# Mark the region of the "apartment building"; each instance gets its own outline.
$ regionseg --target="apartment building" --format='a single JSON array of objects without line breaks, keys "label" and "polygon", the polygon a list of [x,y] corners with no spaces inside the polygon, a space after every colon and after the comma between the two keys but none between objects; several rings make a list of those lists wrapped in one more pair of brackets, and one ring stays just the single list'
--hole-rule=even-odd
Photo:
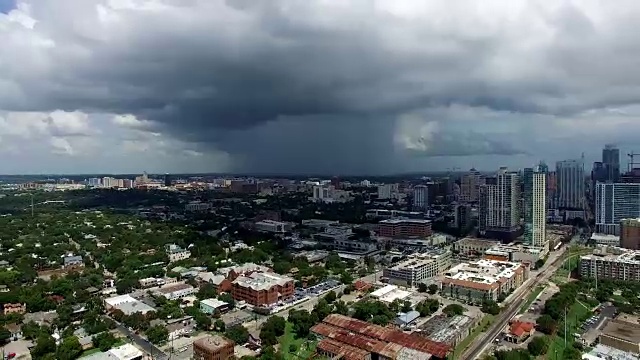
[{"label": "apartment building", "polygon": [[442,295],[447,295],[453,298],[467,301],[471,303],[481,303],[486,300],[490,300],[497,301],[500,294],[504,293],[508,293],[516,289],[524,283],[529,276],[529,266],[518,263],[483,259],[472,263],[462,263],[457,265],[445,273],[445,277],[442,281]]},{"label": "apartment building", "polygon": [[580,257],[580,273],[581,277],[586,277],[602,279],[625,280],[640,281],[640,250],[632,250],[615,247],[601,247],[592,254]]},{"label": "apartment building", "polygon": [[414,254],[408,259],[391,267],[385,268],[382,275],[389,280],[387,281],[392,284],[410,287],[417,287],[419,283],[426,281],[444,273],[447,269],[451,267],[452,260],[451,253],[447,250],[442,250],[425,253]]},{"label": "apartment building", "polygon": [[226,360],[234,358],[234,342],[227,338],[219,335],[214,335],[201,338],[193,342],[193,358],[200,360]]},{"label": "apartment building", "polygon": [[400,237],[420,237],[425,238],[432,235],[432,225],[430,220],[426,220],[402,218],[392,219],[384,220],[379,222],[377,231],[379,236],[395,238]]},{"label": "apartment building", "polygon": [[273,273],[253,273],[247,276],[240,276],[233,281],[231,293],[234,299],[238,301],[244,301],[255,306],[267,306],[275,304],[279,301],[287,299],[293,295],[294,289],[294,279]]},{"label": "apartment building", "polygon": [[640,218],[634,218],[630,219],[623,219],[620,224],[621,228],[620,235],[620,246],[623,248],[635,250],[640,250]]}]

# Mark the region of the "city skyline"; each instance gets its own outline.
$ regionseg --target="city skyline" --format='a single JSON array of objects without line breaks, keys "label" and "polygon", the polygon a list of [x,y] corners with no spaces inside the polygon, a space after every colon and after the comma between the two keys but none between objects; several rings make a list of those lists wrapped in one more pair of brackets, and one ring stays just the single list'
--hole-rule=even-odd
[{"label": "city skyline", "polygon": [[[215,172],[254,173],[389,174],[476,168],[487,172],[502,165],[517,170],[543,159],[550,164],[584,154],[587,164],[600,158],[601,144],[617,143],[622,154],[640,149],[635,133],[639,129],[640,100],[633,90],[640,81],[635,75],[636,51],[619,51],[637,46],[625,35],[638,26],[639,3],[628,1],[623,13],[603,3],[563,1],[548,9],[523,0],[505,8],[502,1],[487,1],[476,11],[471,1],[453,5],[445,1],[341,2],[342,6],[320,1],[275,1],[264,4],[233,4],[222,1],[57,1],[2,1],[0,9],[3,73],[0,77],[0,152],[7,160],[0,164],[0,173],[135,173],[144,169],[153,173]],[[414,21],[418,18],[444,21]]]}]

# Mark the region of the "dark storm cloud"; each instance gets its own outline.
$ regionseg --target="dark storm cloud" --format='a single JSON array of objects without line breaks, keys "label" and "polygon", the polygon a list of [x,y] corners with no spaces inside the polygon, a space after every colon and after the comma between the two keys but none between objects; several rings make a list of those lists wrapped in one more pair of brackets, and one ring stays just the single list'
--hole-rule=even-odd
[{"label": "dark storm cloud", "polygon": [[[529,152],[487,126],[470,122],[455,126],[441,125],[426,138],[417,135],[426,123],[447,123],[450,119],[428,115],[407,129],[397,126],[397,118],[416,109],[464,106],[502,112],[559,116],[614,104],[634,104],[640,99],[640,78],[633,65],[640,57],[640,46],[629,37],[615,37],[634,28],[639,7],[630,1],[624,15],[586,0],[577,7],[566,1],[547,9],[522,0],[507,9],[501,1],[487,1],[480,10],[469,6],[475,2],[354,1],[273,1],[155,0],[137,1],[64,0],[58,1],[25,1],[24,13],[37,21],[30,30],[23,19],[9,21],[14,40],[0,59],[7,72],[0,76],[0,109],[17,111],[60,109],[131,115],[155,122],[152,131],[168,132],[181,139],[224,150],[237,157],[246,169],[262,168],[299,169],[310,167],[339,171],[375,169],[400,168],[415,155],[428,156],[509,155]],[[623,49],[628,54],[626,62],[616,55]],[[606,66],[619,61],[624,67]],[[607,92],[599,89],[606,82]]]}]

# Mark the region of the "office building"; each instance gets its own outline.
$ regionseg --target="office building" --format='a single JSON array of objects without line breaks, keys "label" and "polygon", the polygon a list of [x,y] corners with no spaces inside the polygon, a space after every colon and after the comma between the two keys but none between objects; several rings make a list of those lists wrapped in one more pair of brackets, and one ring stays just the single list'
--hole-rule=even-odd
[{"label": "office building", "polygon": [[454,219],[455,227],[461,230],[467,230],[471,225],[471,212],[472,210],[470,205],[464,204],[460,204],[455,207]]},{"label": "office building", "polygon": [[489,260],[504,261],[530,264],[532,266],[539,260],[543,258],[546,253],[543,253],[541,248],[537,247],[532,247],[520,244],[496,244],[484,252],[483,258]]},{"label": "office building", "polygon": [[583,160],[564,160],[556,163],[557,189],[558,202],[557,204],[559,208],[570,209],[584,209],[585,182]]},{"label": "office building", "polygon": [[200,360],[226,360],[234,358],[234,342],[231,340],[219,335],[212,335],[193,341],[193,359]]},{"label": "office building", "polygon": [[581,256],[580,261],[580,273],[581,277],[604,279],[634,281],[640,281],[640,251],[636,250],[629,250],[616,247],[602,247],[590,255]]},{"label": "office building", "polygon": [[166,187],[170,187],[172,184],[172,182],[170,174],[166,173],[164,176],[164,186]]},{"label": "office building", "polygon": [[486,184],[480,187],[479,226],[481,234],[485,236],[505,240],[512,240],[517,237],[520,226],[520,212],[518,206],[518,202],[520,198],[519,178],[517,173],[508,172],[506,168],[501,168],[494,178],[486,179]]},{"label": "office building", "polygon": [[467,173],[462,175],[460,182],[460,201],[465,202],[479,202],[479,187],[484,184],[484,178],[476,169],[472,169]]},{"label": "office building", "polygon": [[383,220],[378,223],[378,229],[377,231],[379,236],[395,238],[402,237],[418,237],[425,238],[432,235],[432,225],[430,220],[408,219],[402,218]]},{"label": "office building", "polygon": [[498,301],[500,294],[506,294],[512,292],[524,283],[527,279],[529,275],[529,268],[524,264],[510,262],[483,259],[472,263],[462,263],[457,265],[445,273],[445,277],[442,281],[442,286],[441,295],[474,303],[481,303],[488,300]]},{"label": "office building", "polygon": [[542,249],[542,251],[545,255],[549,250],[549,245],[546,239],[546,174],[535,169],[527,168],[524,172],[524,240],[525,244]]},{"label": "office building", "polygon": [[621,228],[620,235],[620,247],[628,249],[636,250],[640,250],[640,218],[634,218],[630,219],[623,219],[620,224]]},{"label": "office building", "polygon": [[291,231],[293,227],[293,223],[270,220],[266,219],[268,220],[263,220],[255,223],[254,226],[255,230],[272,233],[283,233]]},{"label": "office building", "polygon": [[293,296],[294,288],[294,279],[273,273],[252,273],[248,275],[237,277],[232,283],[232,289],[231,294],[236,301],[245,301],[249,304],[256,306],[262,306],[275,304],[279,301],[288,299]]},{"label": "office building", "polygon": [[429,206],[429,188],[425,185],[416,185],[413,190],[413,209],[421,211],[427,210]]},{"label": "office building", "polygon": [[547,173],[546,181],[547,187],[546,195],[547,199],[547,209],[554,209],[558,207],[557,202],[557,174],[554,170]]},{"label": "office building", "polygon": [[420,253],[412,255],[408,259],[383,270],[383,276],[388,279],[388,283],[409,287],[417,287],[419,283],[422,283],[443,273],[451,266],[452,260],[451,252],[447,250],[440,250],[424,253]]},{"label": "office building", "polygon": [[595,216],[596,232],[607,234],[620,235],[620,223],[623,219],[640,217],[640,183],[596,183],[595,212]]},{"label": "office building", "polygon": [[338,314],[330,314],[322,322],[312,327],[310,331],[320,339],[316,351],[319,356],[324,356],[334,359],[409,359],[422,360],[437,359],[441,360],[446,358],[452,347],[444,343],[433,341],[415,334],[411,334],[398,330],[377,325]]},{"label": "office building", "polygon": [[397,198],[399,189],[398,184],[393,183],[395,184],[383,184],[378,186],[378,199],[381,200],[386,200],[395,199]]},{"label": "office building", "polygon": [[606,182],[619,182],[620,178],[620,156],[619,149],[613,145],[609,144],[602,150],[602,163],[604,167],[606,174]]}]

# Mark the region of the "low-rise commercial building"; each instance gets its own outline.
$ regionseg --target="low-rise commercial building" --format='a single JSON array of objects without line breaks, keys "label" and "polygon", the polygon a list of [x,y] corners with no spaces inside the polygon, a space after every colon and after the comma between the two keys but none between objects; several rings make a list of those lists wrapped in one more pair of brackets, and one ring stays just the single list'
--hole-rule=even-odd
[{"label": "low-rise commercial building", "polygon": [[155,311],[155,309],[148,305],[138,300],[127,294],[112,297],[104,300],[105,308],[108,311],[120,310],[126,315],[130,315],[138,312],[142,314],[145,314],[152,311]]},{"label": "low-rise commercial building", "polygon": [[408,259],[383,270],[383,276],[388,279],[388,283],[410,287],[417,287],[419,283],[424,282],[429,279],[433,278],[444,273],[447,269],[451,267],[452,260],[451,253],[447,250],[439,250],[425,253],[415,254]]},{"label": "low-rise commercial building", "polygon": [[479,321],[479,317],[472,317],[464,315],[459,315],[451,317],[442,314],[434,316],[422,325],[420,327],[420,335],[436,342],[444,343],[451,346],[454,346],[467,337]]},{"label": "low-rise commercial building", "polygon": [[201,338],[193,342],[193,358],[200,360],[227,360],[233,358],[234,354],[234,342],[227,338],[219,335],[214,335]]},{"label": "low-rise commercial building", "polygon": [[521,262],[530,264],[534,264],[544,256],[544,252],[540,248],[517,244],[496,244],[492,247],[484,252],[484,258],[487,259],[500,261]]},{"label": "low-rise commercial building", "polygon": [[432,235],[432,225],[430,220],[426,220],[402,218],[392,219],[384,220],[379,222],[377,232],[379,236],[394,238],[399,237],[418,237],[425,238]]},{"label": "low-rise commercial building", "polygon": [[616,235],[608,234],[593,233],[590,239],[596,243],[598,245],[608,246],[612,246],[616,247],[620,246],[621,237]]},{"label": "low-rise commercial building", "polygon": [[490,249],[499,243],[499,241],[495,240],[482,239],[478,238],[467,237],[462,239],[461,239],[453,244],[453,248],[458,252],[465,255],[470,256],[476,255],[479,256],[483,255],[486,251]]},{"label": "low-rise commercial building", "polygon": [[235,300],[240,301],[244,301],[255,306],[268,306],[289,298],[293,296],[294,288],[294,279],[273,273],[253,273],[247,276],[240,276],[232,282],[232,295]]},{"label": "low-rise commercial building", "polygon": [[292,223],[270,220],[262,220],[254,224],[254,228],[259,231],[267,232],[272,233],[283,233],[291,231],[293,227]]},{"label": "low-rise commercial building", "polygon": [[580,273],[581,277],[604,279],[623,280],[640,281],[640,251],[624,249],[617,247],[599,247],[593,254],[581,256],[580,261]]},{"label": "low-rise commercial building", "polygon": [[600,343],[622,351],[638,354],[640,351],[640,317],[627,314],[620,314],[616,319],[609,320],[603,329],[599,339]]},{"label": "low-rise commercial building", "polygon": [[470,263],[461,263],[449,270],[442,281],[442,295],[474,303],[481,303],[487,300],[498,301],[500,294],[506,294],[516,289],[524,283],[529,275],[529,267],[523,264],[510,262],[483,259],[476,262]]},{"label": "low-rise commercial building", "polygon": [[196,290],[193,286],[186,284],[177,283],[179,284],[174,284],[167,286],[161,288],[153,291],[153,293],[159,296],[163,296],[169,300],[175,300],[179,299],[195,294]]},{"label": "low-rise commercial building", "polygon": [[209,299],[205,299],[200,302],[200,309],[203,313],[208,314],[213,314],[217,312],[221,313],[226,311],[230,308],[229,304],[223,301],[213,298]]}]

